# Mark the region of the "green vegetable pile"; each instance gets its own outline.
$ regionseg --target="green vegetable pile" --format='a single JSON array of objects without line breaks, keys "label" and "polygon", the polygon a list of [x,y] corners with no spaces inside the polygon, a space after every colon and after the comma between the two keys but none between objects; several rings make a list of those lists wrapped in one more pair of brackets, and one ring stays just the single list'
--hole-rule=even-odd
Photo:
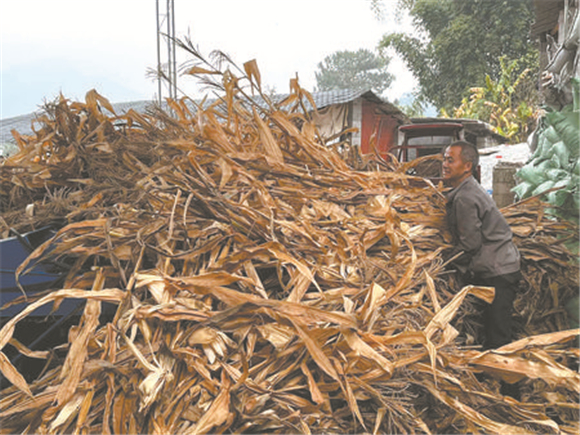
[{"label": "green vegetable pile", "polygon": [[[537,129],[538,135],[537,147],[527,164],[518,171],[516,175],[522,181],[512,189],[518,198],[522,199],[532,196],[544,194],[542,200],[546,201],[551,207],[547,208],[546,212],[578,224],[580,215],[580,80],[572,77],[573,103],[558,111],[547,109],[545,116],[541,118]],[[571,322],[571,327],[578,327],[579,322],[578,311],[579,296],[575,296],[565,307]],[[565,245],[574,252],[579,253],[578,243],[569,241]]]},{"label": "green vegetable pile", "polygon": [[521,199],[545,193],[543,199],[552,206],[546,211],[564,219],[578,223],[580,212],[580,127],[579,116],[580,98],[579,94],[580,82],[577,78],[573,78],[572,82],[574,98],[574,103],[558,111],[547,109],[545,115],[539,120],[537,148],[527,164],[518,171],[517,177],[522,181],[511,190]]}]

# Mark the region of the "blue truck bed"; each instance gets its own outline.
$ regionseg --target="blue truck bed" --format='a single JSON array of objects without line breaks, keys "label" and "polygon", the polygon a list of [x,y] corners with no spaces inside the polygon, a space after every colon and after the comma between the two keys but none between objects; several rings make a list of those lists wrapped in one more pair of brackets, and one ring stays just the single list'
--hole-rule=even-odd
[{"label": "blue truck bed", "polygon": [[[0,240],[0,318],[5,319],[11,317],[22,310],[24,303],[4,307],[6,303],[10,302],[24,295],[16,282],[16,270],[34,249],[54,235],[54,230],[49,227],[45,227],[22,235],[16,235]],[[63,276],[64,270],[49,264],[41,263],[35,263],[31,270],[19,277],[20,284],[28,296],[49,289]],[[65,300],[55,314],[63,315],[71,311],[77,306],[79,301],[73,300]],[[31,316],[45,316],[51,313],[52,304],[49,304],[35,311]]]}]

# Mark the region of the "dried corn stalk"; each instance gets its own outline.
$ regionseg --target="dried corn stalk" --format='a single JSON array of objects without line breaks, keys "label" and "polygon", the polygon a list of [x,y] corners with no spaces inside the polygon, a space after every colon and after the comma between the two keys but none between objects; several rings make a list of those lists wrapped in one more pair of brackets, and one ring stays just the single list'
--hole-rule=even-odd
[{"label": "dried corn stalk", "polygon": [[[55,222],[63,225],[54,238],[36,250],[18,272],[23,274],[35,259],[49,257],[73,265],[63,287],[35,300],[0,330],[0,349],[13,341],[14,326],[38,306],[71,297],[88,300],[79,325],[71,330],[65,359],[52,363],[41,378],[29,384],[1,352],[0,370],[12,383],[0,402],[1,432],[66,433],[331,433],[578,433],[580,378],[577,372],[579,330],[564,331],[565,312],[553,312],[579,285],[572,255],[554,241],[564,234],[577,234],[577,229],[546,219],[532,201],[505,210],[525,257],[526,297],[539,312],[518,301],[518,312],[527,322],[519,340],[493,353],[462,345],[469,332],[469,298],[492,300],[493,288],[459,288],[452,274],[445,270],[443,256],[450,240],[444,226],[444,197],[441,187],[411,176],[396,162],[382,162],[383,171],[357,172],[319,140],[302,102],[310,96],[294,80],[290,97],[277,105],[261,93],[258,68],[250,62],[240,78],[206,64],[196,64],[188,71],[220,77],[223,92],[219,101],[200,108],[187,99],[169,102],[170,112],[113,114],[105,98],[91,91],[83,104],[62,99],[48,107],[34,137],[17,137],[21,151],[1,165],[3,224],[23,229]],[[524,382],[521,403],[498,394],[498,379]],[[114,318],[98,325],[102,301],[118,306]],[[267,103],[259,105],[242,90],[246,79]],[[22,222],[22,206],[34,202],[36,214]],[[484,381],[474,375],[484,372],[489,375]]]}]

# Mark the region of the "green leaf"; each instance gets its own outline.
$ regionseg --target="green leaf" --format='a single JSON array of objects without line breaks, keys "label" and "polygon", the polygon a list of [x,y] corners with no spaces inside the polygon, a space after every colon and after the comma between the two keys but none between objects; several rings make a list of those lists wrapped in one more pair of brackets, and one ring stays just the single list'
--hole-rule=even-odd
[{"label": "green leaf", "polygon": [[569,172],[563,169],[550,169],[546,171],[546,175],[547,179],[551,180],[555,182],[556,182],[560,180],[565,179],[569,180],[570,178]]},{"label": "green leaf", "polygon": [[516,174],[517,177],[531,185],[536,186],[540,184],[546,180],[546,175],[544,170],[539,169],[531,162],[521,168]]},{"label": "green leaf", "polygon": [[517,198],[522,199],[526,198],[530,196],[530,194],[535,186],[525,181],[518,184],[510,190],[516,195]]},{"label": "green leaf", "polygon": [[576,175],[580,175],[580,159],[577,159],[573,164],[571,170],[572,173]]},{"label": "green leaf", "polygon": [[544,158],[549,151],[550,147],[555,143],[559,141],[560,139],[557,133],[553,127],[550,125],[540,132],[538,136],[538,141],[536,149],[530,159],[533,160],[539,158]]},{"label": "green leaf", "polygon": [[553,144],[561,140],[559,135],[552,125],[548,124],[548,126],[545,131],[546,138],[550,144]]},{"label": "green leaf", "polygon": [[563,171],[566,175],[562,178],[554,183],[553,188],[562,188],[562,189],[551,192],[547,194],[547,201],[552,205],[558,207],[563,207],[567,202],[571,201],[572,192],[574,188],[574,182],[573,178],[564,171]]},{"label": "green leaf", "polygon": [[547,195],[547,201],[552,205],[558,207],[562,207],[570,196],[570,192],[566,190],[559,190],[551,192]]},{"label": "green leaf", "polygon": [[486,85],[489,91],[491,91],[493,88],[494,87],[490,77],[488,74],[486,74],[485,79]]},{"label": "green leaf", "polygon": [[[541,161],[535,165],[537,171],[540,172],[544,173],[546,172],[550,169],[557,169],[561,166],[559,166],[559,161],[556,159],[550,159],[552,158],[545,160]],[[545,174],[544,174],[544,178],[546,178]]]},{"label": "green leaf", "polygon": [[532,196],[538,195],[550,189],[554,186],[555,182],[551,180],[547,180],[542,183],[537,187],[534,189],[531,195]]},{"label": "green leaf", "polygon": [[580,120],[577,112],[553,112],[546,115],[550,123],[564,142],[568,149],[570,154],[574,157],[578,157],[580,154]]},{"label": "green leaf", "polygon": [[[562,168],[560,162],[560,160],[557,154],[553,154],[549,160],[552,164],[552,168],[558,168],[558,169]],[[550,167],[549,169],[551,169]]]},{"label": "green leaf", "polygon": [[564,169],[568,168],[570,165],[570,152],[568,148],[563,141],[559,141],[551,146],[547,153],[547,158],[554,158],[556,155],[558,162],[559,166]]}]

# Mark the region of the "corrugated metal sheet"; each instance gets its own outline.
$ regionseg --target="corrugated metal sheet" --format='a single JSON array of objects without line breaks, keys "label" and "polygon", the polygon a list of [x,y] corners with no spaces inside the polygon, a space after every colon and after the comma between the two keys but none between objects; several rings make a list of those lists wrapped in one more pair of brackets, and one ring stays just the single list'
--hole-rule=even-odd
[{"label": "corrugated metal sheet", "polygon": [[369,89],[361,90],[347,90],[335,90],[312,93],[313,98],[316,105],[319,109],[332,105],[349,103],[359,98],[363,98],[376,103],[380,105],[382,112],[392,114],[403,114],[398,107],[387,101],[382,99]]},{"label": "corrugated metal sheet", "polygon": [[346,89],[347,90],[334,90],[328,91],[311,93],[316,104],[317,108],[321,108],[332,105],[338,104],[342,104],[350,102],[366,94],[372,97],[377,98],[370,90],[360,90],[358,91]]}]

